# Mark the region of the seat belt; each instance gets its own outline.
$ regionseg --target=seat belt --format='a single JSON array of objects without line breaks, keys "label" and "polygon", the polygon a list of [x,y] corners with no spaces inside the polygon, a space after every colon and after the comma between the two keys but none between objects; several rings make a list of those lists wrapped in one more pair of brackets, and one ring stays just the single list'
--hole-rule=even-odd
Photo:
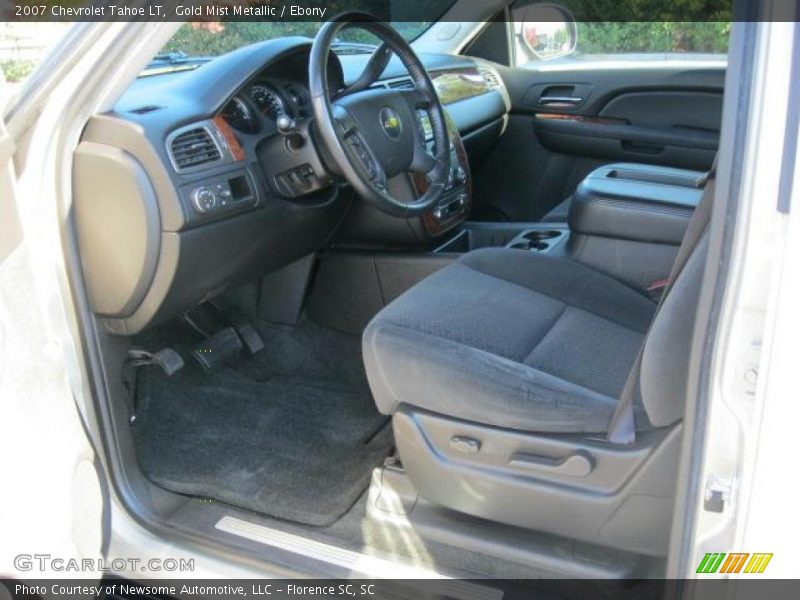
[{"label": "seat belt", "polygon": [[716,160],[706,177],[697,184],[703,186],[703,193],[688,226],[672,267],[668,282],[659,301],[652,321],[627,377],[606,435],[606,442],[623,445],[633,444],[636,436],[633,405],[638,384],[644,350],[650,331],[664,302],[707,226],[710,220],[715,186]]}]

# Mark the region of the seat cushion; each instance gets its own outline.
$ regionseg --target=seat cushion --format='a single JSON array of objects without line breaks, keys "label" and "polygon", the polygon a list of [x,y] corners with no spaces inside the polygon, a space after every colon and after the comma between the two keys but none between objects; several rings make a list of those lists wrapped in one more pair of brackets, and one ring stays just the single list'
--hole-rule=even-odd
[{"label": "seat cushion", "polygon": [[[612,278],[572,261],[518,250],[492,248],[472,252],[418,284],[382,310],[365,329],[363,341],[365,365],[375,399],[381,412],[391,415],[401,403],[469,421],[534,432],[605,432],[615,408],[617,399],[655,311],[653,301]],[[635,411],[639,429],[650,426],[639,401]]]}]

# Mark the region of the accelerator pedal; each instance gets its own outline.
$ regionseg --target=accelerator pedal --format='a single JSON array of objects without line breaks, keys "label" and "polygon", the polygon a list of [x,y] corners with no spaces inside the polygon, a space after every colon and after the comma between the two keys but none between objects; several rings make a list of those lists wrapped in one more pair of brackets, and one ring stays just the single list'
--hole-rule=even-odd
[{"label": "accelerator pedal", "polygon": [[217,320],[234,329],[238,335],[248,352],[253,355],[264,349],[265,345],[264,340],[254,327],[234,311],[227,310],[220,304],[214,301],[211,301],[203,305]]},{"label": "accelerator pedal", "polygon": [[210,371],[216,368],[228,360],[239,354],[243,348],[242,340],[234,327],[228,327],[219,331],[193,347],[191,354],[201,365],[205,370]]},{"label": "accelerator pedal", "polygon": [[265,345],[263,339],[253,326],[246,323],[235,325],[235,329],[237,333],[247,349],[251,354],[255,354],[260,351],[263,350]]}]

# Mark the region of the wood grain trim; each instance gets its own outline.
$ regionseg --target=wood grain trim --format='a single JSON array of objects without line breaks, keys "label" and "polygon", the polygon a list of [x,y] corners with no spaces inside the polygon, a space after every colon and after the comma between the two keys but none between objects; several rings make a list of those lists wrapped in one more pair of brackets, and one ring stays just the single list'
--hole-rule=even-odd
[{"label": "wood grain trim", "polygon": [[235,161],[241,161],[245,159],[245,152],[241,146],[232,128],[221,115],[217,115],[212,120],[225,141],[230,151],[232,156]]},{"label": "wood grain trim", "polygon": [[569,121],[589,124],[604,125],[622,125],[627,124],[627,121],[623,119],[596,117],[558,113],[537,113],[535,116],[536,119],[545,120],[552,120]]},{"label": "wood grain trim", "polygon": [[483,76],[477,68],[469,67],[467,68],[454,68],[435,71],[431,72],[431,79],[443,105],[449,104],[484,94],[491,90]]},{"label": "wood grain trim", "polygon": [[[452,218],[441,222],[434,218],[432,210],[422,215],[422,222],[429,235],[436,236],[448,230],[465,219],[471,210],[472,190],[472,181],[467,154],[459,133],[453,122],[448,115],[448,131],[456,152],[458,159],[463,166],[467,176],[464,186],[464,190],[467,198],[464,212],[454,214]],[[422,195],[428,188],[428,181],[424,174],[418,173],[411,173],[413,185],[418,196]]]}]

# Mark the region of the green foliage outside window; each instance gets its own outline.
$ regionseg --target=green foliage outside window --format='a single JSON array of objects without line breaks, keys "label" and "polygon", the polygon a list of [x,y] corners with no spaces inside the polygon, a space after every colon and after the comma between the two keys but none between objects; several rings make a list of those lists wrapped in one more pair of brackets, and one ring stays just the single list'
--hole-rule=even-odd
[{"label": "green foliage outside window", "polygon": [[701,53],[727,53],[731,22],[592,22],[578,24],[577,52],[584,54],[605,54],[661,52],[666,53],[680,52]]},{"label": "green foliage outside window", "polygon": [[[647,53],[727,53],[731,25],[733,0],[553,0],[554,3],[567,9],[577,22],[577,53],[585,55],[598,54]],[[532,20],[531,9],[541,0],[517,0],[513,14],[517,21]]]},{"label": "green foliage outside window", "polygon": [[36,61],[26,60],[9,59],[7,60],[0,61],[0,69],[2,71],[7,82],[14,83],[20,82],[29,76],[36,66]]}]

